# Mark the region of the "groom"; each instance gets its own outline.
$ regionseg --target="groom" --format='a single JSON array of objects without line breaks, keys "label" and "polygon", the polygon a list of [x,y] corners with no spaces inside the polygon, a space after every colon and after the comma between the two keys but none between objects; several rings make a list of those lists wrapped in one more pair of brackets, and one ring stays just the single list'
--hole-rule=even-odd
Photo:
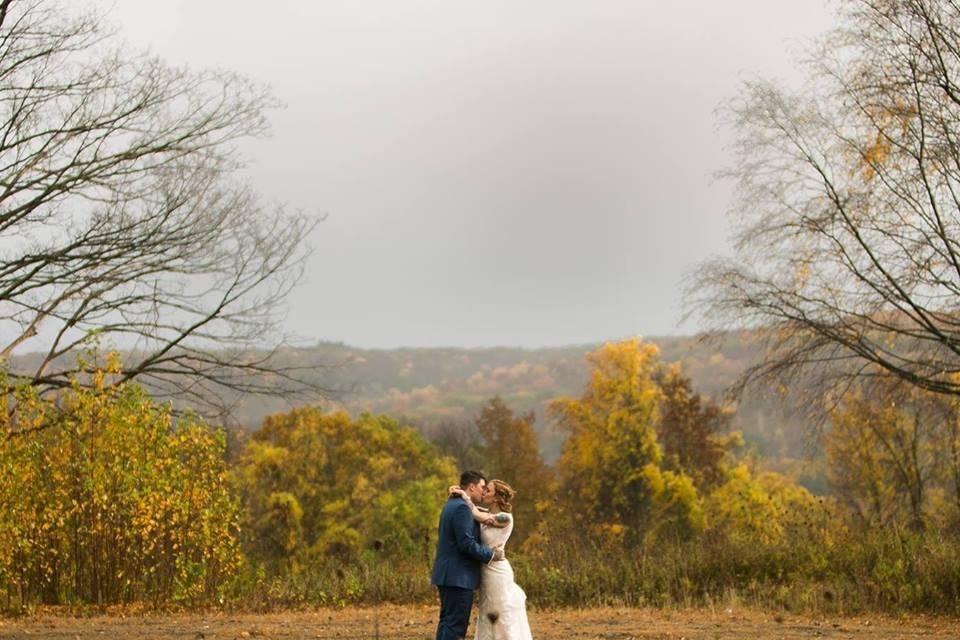
[{"label": "groom", "polygon": [[[467,503],[458,497],[451,497],[444,506],[440,517],[438,539],[431,579],[431,583],[438,587],[440,600],[440,614],[435,640],[459,640],[465,637],[473,601],[473,591],[479,586],[481,565],[504,558],[503,548],[491,549],[480,543],[480,525],[474,519]],[[465,471],[460,478],[460,486],[474,503],[481,504],[486,486],[486,478],[476,471]]]}]

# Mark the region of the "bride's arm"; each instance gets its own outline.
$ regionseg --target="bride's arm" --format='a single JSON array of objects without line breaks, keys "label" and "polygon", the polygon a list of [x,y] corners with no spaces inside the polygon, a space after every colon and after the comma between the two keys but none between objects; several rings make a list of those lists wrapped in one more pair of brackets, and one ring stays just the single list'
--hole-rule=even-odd
[{"label": "bride's arm", "polygon": [[452,486],[447,490],[450,496],[456,495],[463,499],[469,507],[474,520],[486,525],[501,528],[506,527],[509,522],[509,517],[500,517],[504,514],[491,514],[480,510],[460,487],[456,486]]}]

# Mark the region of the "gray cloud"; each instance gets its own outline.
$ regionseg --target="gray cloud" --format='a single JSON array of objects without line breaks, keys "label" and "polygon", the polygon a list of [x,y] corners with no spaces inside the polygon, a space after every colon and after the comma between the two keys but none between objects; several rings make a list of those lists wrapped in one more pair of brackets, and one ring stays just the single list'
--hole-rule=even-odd
[{"label": "gray cloud", "polygon": [[557,344],[678,331],[678,281],[699,259],[725,250],[727,187],[711,184],[711,174],[726,162],[713,111],[720,100],[735,93],[743,74],[793,77],[791,49],[829,26],[831,14],[818,2],[743,0],[732,2],[544,1],[514,2],[398,1],[242,2],[223,0],[165,2],[125,0],[115,3],[110,14],[126,39],[180,65],[229,68],[270,84],[287,108],[272,114],[273,136],[247,145],[250,178],[264,194],[303,209],[329,213],[313,239],[316,250],[305,285],[292,297],[287,329],[305,338],[339,340],[362,346],[432,345]]}]

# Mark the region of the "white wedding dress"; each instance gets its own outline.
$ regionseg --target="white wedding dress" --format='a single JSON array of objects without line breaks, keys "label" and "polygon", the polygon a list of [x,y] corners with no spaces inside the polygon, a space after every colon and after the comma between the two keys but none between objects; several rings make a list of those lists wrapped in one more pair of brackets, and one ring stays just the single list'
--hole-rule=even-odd
[{"label": "white wedding dress", "polygon": [[[526,596],[523,590],[515,583],[513,570],[508,560],[489,562],[482,566],[478,602],[478,617],[476,627],[475,640],[533,640],[526,613]],[[513,529],[513,519],[511,515],[507,527],[499,528],[485,525],[481,527],[481,542],[489,547],[505,546]]]}]

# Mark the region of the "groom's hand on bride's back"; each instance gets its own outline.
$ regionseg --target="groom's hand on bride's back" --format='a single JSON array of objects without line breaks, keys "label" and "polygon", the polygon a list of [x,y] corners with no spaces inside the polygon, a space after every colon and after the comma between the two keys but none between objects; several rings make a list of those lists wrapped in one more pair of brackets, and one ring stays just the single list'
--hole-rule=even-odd
[{"label": "groom's hand on bride's back", "polygon": [[505,552],[503,547],[494,547],[493,550],[493,556],[491,561],[501,561],[505,559]]}]

